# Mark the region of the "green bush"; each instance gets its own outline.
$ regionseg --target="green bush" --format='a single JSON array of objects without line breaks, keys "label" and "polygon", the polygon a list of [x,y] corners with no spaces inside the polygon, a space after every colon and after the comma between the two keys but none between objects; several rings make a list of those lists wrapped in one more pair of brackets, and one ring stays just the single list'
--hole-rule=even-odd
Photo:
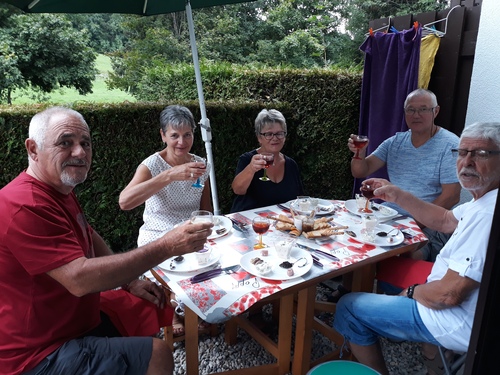
[{"label": "green bush", "polygon": [[[262,108],[275,108],[283,112],[288,124],[288,136],[283,152],[296,160],[301,169],[307,193],[316,197],[346,199],[350,197],[353,181],[349,168],[350,154],[346,146],[347,136],[357,129],[361,78],[359,74],[339,74],[334,72],[269,71],[242,75],[230,84],[224,80],[206,86],[207,97],[211,97],[214,90],[233,96],[231,100],[210,101],[206,103],[207,115],[210,120],[213,136],[212,143],[219,203],[222,213],[228,213],[234,196],[230,187],[239,155],[258,146],[253,129],[255,117]],[[135,247],[139,228],[142,223],[143,205],[127,212],[121,211],[118,205],[119,192],[128,184],[140,162],[148,156],[163,147],[159,133],[159,114],[166,105],[176,103],[184,105],[191,109],[197,119],[201,118],[197,102],[181,102],[170,100],[150,103],[96,104],[76,104],[72,107],[83,114],[91,128],[94,152],[92,169],[86,182],[78,186],[76,191],[89,221],[115,252]],[[5,185],[27,167],[27,155],[24,146],[31,117],[47,106],[21,106],[17,107],[0,107],[0,187]],[[192,152],[201,155],[207,154],[198,130]],[[244,102],[236,93],[245,91],[249,94]],[[235,90],[238,85],[245,89]]]}]

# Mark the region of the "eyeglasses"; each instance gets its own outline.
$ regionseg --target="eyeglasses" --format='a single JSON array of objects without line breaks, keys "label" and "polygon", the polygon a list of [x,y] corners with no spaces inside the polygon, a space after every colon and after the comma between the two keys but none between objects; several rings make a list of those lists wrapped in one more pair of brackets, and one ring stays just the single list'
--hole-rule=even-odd
[{"label": "eyeglasses", "polygon": [[477,160],[487,160],[491,154],[495,155],[500,154],[500,151],[484,150],[476,150],[456,149],[451,149],[453,156],[457,157],[457,156],[462,158],[466,157],[469,153],[471,154],[471,158],[473,158]]},{"label": "eyeglasses", "polygon": [[420,115],[429,113],[433,112],[433,110],[437,107],[433,107],[429,108],[421,108],[417,109],[413,108],[405,108],[404,110],[405,114],[409,115],[413,115],[416,113],[418,113]]},{"label": "eyeglasses", "polygon": [[287,133],[283,131],[279,131],[281,132],[271,133],[273,132],[258,133],[262,136],[267,140],[271,140],[274,136],[275,137],[279,140],[284,139]]}]

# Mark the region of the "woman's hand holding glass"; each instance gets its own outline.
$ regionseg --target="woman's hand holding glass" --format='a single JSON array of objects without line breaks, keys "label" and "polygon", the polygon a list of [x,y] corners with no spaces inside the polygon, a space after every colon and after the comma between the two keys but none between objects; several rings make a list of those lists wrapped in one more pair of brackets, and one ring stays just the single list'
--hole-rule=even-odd
[{"label": "woman's hand holding glass", "polygon": [[267,168],[274,164],[274,154],[270,153],[261,153],[261,159],[264,160],[265,164],[264,165],[264,172],[263,176],[259,178],[262,181],[267,181],[271,180],[267,177]]},{"label": "woman's hand holding glass", "polygon": [[[201,163],[205,164],[201,167],[197,167],[201,169],[206,169],[206,159],[204,158],[197,157],[193,155],[192,159],[190,160],[193,162]],[[197,188],[203,188],[204,186],[205,185],[201,183],[200,177],[198,177],[196,181],[190,186]]]}]

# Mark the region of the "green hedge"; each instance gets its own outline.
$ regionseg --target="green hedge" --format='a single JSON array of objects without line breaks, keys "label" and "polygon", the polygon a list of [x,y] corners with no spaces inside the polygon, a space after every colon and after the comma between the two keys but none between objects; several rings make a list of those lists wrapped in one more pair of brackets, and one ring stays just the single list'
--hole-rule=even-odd
[{"label": "green hedge", "polygon": [[[287,75],[263,75],[252,81],[274,88],[273,100],[221,101],[211,101],[206,103],[208,117],[212,125],[213,137],[212,143],[220,208],[223,213],[228,213],[234,196],[230,187],[239,155],[258,146],[253,130],[254,119],[262,108],[275,108],[283,112],[287,120],[289,134],[283,152],[296,160],[300,166],[307,192],[311,195],[323,198],[337,198],[346,199],[350,197],[353,180],[349,170],[350,154],[346,145],[348,134],[356,131],[359,112],[360,78],[358,74],[350,75],[300,74],[288,72]],[[115,252],[134,247],[142,218],[143,205],[127,213],[120,210],[117,201],[120,192],[132,178],[136,168],[143,159],[163,147],[159,133],[158,115],[166,105],[176,103],[185,105],[191,109],[197,119],[201,118],[197,102],[179,102],[171,100],[165,102],[109,104],[76,104],[71,107],[83,114],[91,128],[94,148],[93,165],[87,181],[75,189],[90,223],[98,230]],[[30,118],[45,106],[0,107],[0,187],[5,185],[27,167],[27,157],[24,145]],[[205,148],[198,130],[192,152],[205,156]],[[285,91],[291,92],[293,100],[284,100]]]}]

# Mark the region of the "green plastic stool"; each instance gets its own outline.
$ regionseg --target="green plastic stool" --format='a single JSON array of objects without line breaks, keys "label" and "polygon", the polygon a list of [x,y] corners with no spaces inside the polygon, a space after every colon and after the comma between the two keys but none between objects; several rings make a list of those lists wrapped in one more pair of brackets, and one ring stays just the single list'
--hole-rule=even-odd
[{"label": "green plastic stool", "polygon": [[311,369],[306,375],[380,375],[380,373],[372,369],[367,366],[357,362],[341,360],[333,360],[335,361],[326,362],[318,365]]}]

